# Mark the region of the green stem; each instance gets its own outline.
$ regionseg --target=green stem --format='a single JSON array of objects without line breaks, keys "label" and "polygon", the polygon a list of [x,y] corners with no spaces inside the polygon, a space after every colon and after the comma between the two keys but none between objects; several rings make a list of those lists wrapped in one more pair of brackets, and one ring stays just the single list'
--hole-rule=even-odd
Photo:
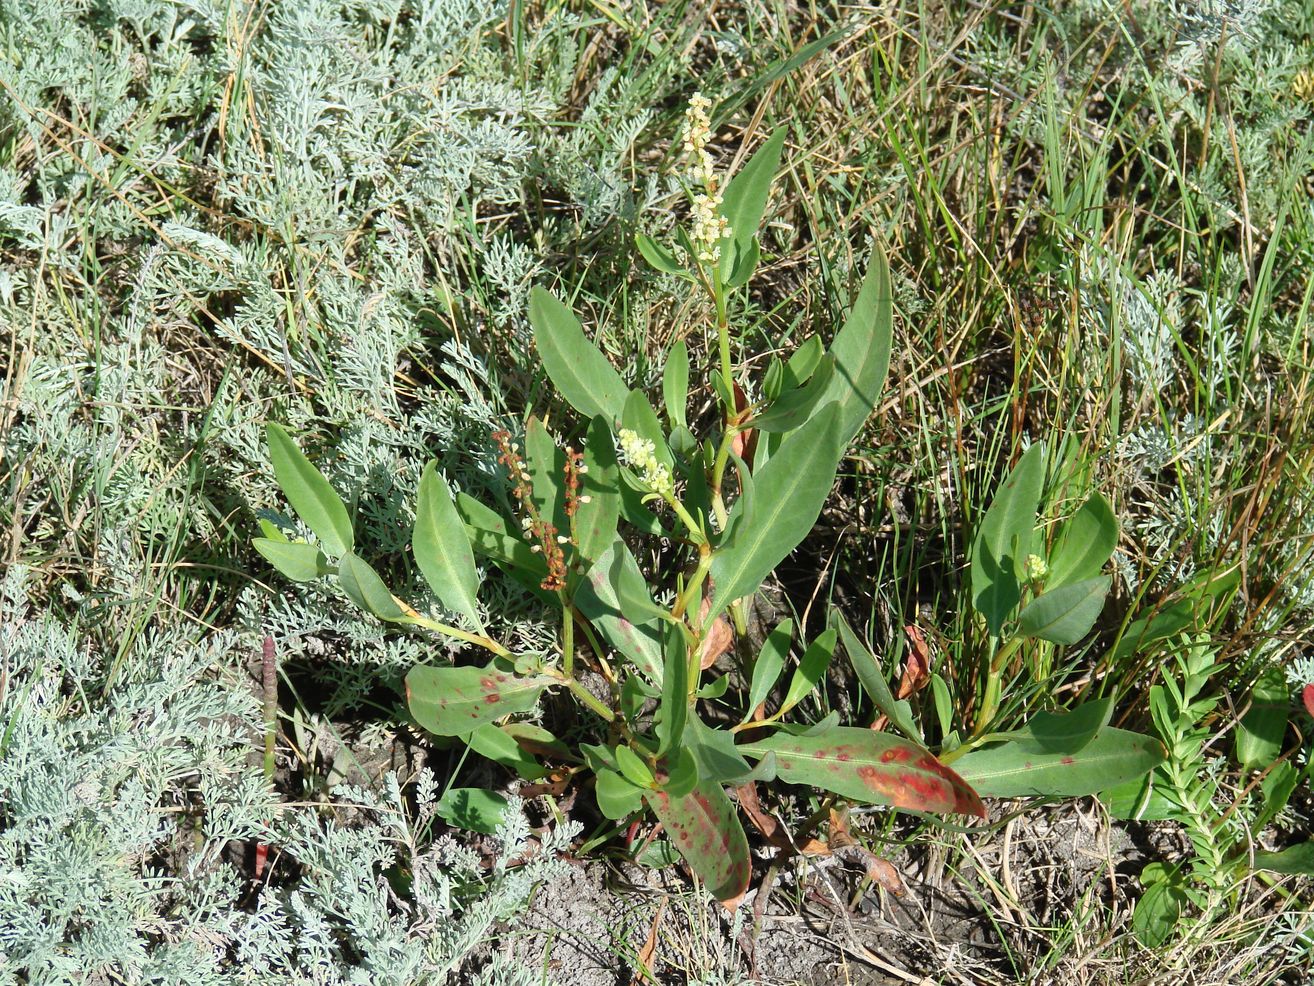
[{"label": "green stem", "polygon": [[482,647],[501,657],[511,657],[511,652],[489,637],[470,633],[417,614],[411,614],[405,621]]},{"label": "green stem", "polygon": [[990,724],[998,708],[1001,686],[1001,676],[1004,667],[1025,641],[1023,637],[1015,636],[996,652],[991,661],[982,703],[972,735],[973,739],[981,736]]},{"label": "green stem", "polygon": [[565,600],[564,593],[560,593],[563,613],[562,643],[563,671],[567,677],[573,679],[574,675],[574,621],[575,614],[573,606]]},{"label": "green stem", "polygon": [[729,461],[734,439],[739,433],[738,427],[728,424],[718,449],[712,472],[710,487],[713,511],[718,523],[719,528],[723,534],[729,517],[725,506],[722,491],[725,471]]},{"label": "green stem", "polygon": [[564,683],[585,705],[609,723],[615,721],[615,713],[610,709],[599,699],[590,692],[577,680],[572,677],[564,679]]}]

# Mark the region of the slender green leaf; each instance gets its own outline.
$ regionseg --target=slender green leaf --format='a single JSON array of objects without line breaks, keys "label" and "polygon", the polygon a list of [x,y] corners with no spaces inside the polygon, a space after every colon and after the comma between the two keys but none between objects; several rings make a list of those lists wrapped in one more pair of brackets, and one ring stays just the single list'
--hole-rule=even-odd
[{"label": "slender green leaf", "polygon": [[346,553],[340,559],[338,565],[338,577],[343,590],[358,606],[380,619],[392,622],[411,622],[412,614],[399,603],[370,565],[352,553]]},{"label": "slender green leaf", "polygon": [[1145,735],[1105,726],[1075,753],[1041,752],[1014,741],[967,753],[954,762],[958,773],[982,795],[1000,797],[1045,796],[1079,797],[1098,793],[1144,775],[1165,759],[1165,751],[1158,741]]},{"label": "slender green leaf", "polygon": [[822,403],[834,400],[840,406],[839,435],[841,448],[845,447],[858,433],[876,405],[887,376],[893,341],[892,293],[888,263],[878,244],[873,249],[870,266],[847,318],[832,342],[830,353],[835,358],[836,369]]},{"label": "slender green leaf", "polygon": [[1111,583],[1110,576],[1099,576],[1094,578],[1048,590],[1022,608],[1018,620],[1021,634],[1063,645],[1075,644],[1088,633],[1101,612]]},{"label": "slender green leaf", "polygon": [[477,594],[479,582],[470,541],[445,479],[437,472],[436,463],[431,462],[424,470],[419,484],[416,521],[413,532],[413,552],[423,575],[436,596],[449,609],[464,616],[482,632],[483,625],[478,613]]},{"label": "slender green leaf", "polygon": [[826,354],[823,342],[818,335],[810,335],[795,351],[782,368],[784,389],[796,389],[808,382]]},{"label": "slender green leaf", "polygon": [[750,685],[747,709],[743,721],[747,722],[754,714],[756,709],[764,703],[780,677],[789,649],[793,632],[793,619],[785,619],[776,626],[767,637],[754,665]]},{"label": "slender green leaf", "polygon": [[621,506],[618,488],[619,472],[612,432],[605,419],[600,416],[592,420],[587,433],[583,455],[586,472],[580,478],[581,501],[578,506],[575,519],[579,556],[593,562],[615,541]]},{"label": "slender green leaf", "polygon": [[300,582],[309,581],[325,574],[329,569],[327,560],[318,546],[302,542],[294,542],[264,538],[255,538],[251,541],[254,548],[282,574],[289,579]]},{"label": "slender green leaf", "polygon": [[721,263],[722,278],[727,280],[733,279],[736,254],[750,256],[752,241],[758,230],[766,207],[772,181],[779,166],[785,138],[784,127],[777,129],[724,187],[720,212],[729,221],[732,243],[723,245]]},{"label": "slender green leaf", "polygon": [[578,320],[572,312],[545,288],[535,286],[530,294],[530,319],[538,352],[546,371],[563,398],[579,412],[590,418],[600,414],[609,421],[619,420],[628,391],[623,380],[599,349],[587,339]]},{"label": "slender green leaf", "polygon": [[687,278],[691,276],[687,270],[680,264],[673,253],[644,234],[635,234],[636,245],[640,253],[649,264],[658,271]]},{"label": "slender green leaf", "polygon": [[664,777],[659,777],[660,787],[674,799],[683,798],[693,791],[699,780],[699,771],[698,762],[693,753],[688,747],[681,747],[667,756]]},{"label": "slender green leaf", "polygon": [[1043,485],[1045,463],[1043,446],[1037,442],[1025,452],[996,493],[991,505],[982,518],[972,545],[970,573],[974,608],[985,618],[991,634],[996,637],[1021,598],[1018,568],[1029,552]]},{"label": "slender green leaf", "polygon": [[683,739],[683,746],[690,750],[697,761],[699,776],[724,785],[740,785],[752,774],[753,768],[738,750],[733,734],[726,730],[708,726],[698,715],[691,715],[688,720]]},{"label": "slender green leaf", "polygon": [[645,799],[694,873],[718,899],[733,907],[747,890],[751,872],[751,864],[747,840],[733,804],[718,784],[702,779],[690,793],[678,798],[663,790],[643,792]]},{"label": "slender green leaf", "polygon": [[615,748],[614,752],[618,765],[623,776],[632,783],[643,788],[652,788],[654,784],[654,775],[648,767],[629,746],[621,745]]},{"label": "slender green leaf", "polygon": [[479,726],[511,714],[528,711],[536,705],[540,693],[556,680],[546,676],[523,677],[501,671],[490,665],[486,667],[437,667],[417,665],[406,675],[406,690],[409,708],[419,725],[437,735],[454,736],[470,733]]},{"label": "slender green leaf", "polygon": [[547,773],[544,767],[524,750],[513,735],[503,727],[492,723],[486,723],[472,731],[464,740],[476,753],[516,772],[521,778],[532,781],[540,779]]},{"label": "slender green leaf", "polygon": [[1115,549],[1118,537],[1118,524],[1108,501],[1097,492],[1092,494],[1077,512],[1060,526],[1048,562],[1049,573],[1046,582],[1047,590],[1097,577]]},{"label": "slender green leaf", "polygon": [[544,521],[550,523],[563,535],[567,529],[564,511],[564,501],[561,490],[564,474],[565,456],[540,418],[531,415],[526,424],[525,437],[525,467],[531,478],[532,496],[540,516]]},{"label": "slender green leaf", "polygon": [[[837,429],[838,406],[832,403],[797,430],[788,434],[779,451],[754,476],[757,518],[751,530],[736,531],[732,544],[717,550],[710,568],[717,594],[707,618],[709,622],[734,600],[757,591],[765,577],[809,534],[831,489],[843,448]],[[737,501],[733,513],[740,509]]]},{"label": "slender green leaf", "polygon": [[922,739],[906,703],[897,702],[889,688],[879,663],[874,655],[852,629],[839,611],[834,610],[834,621],[852,665],[863,687],[871,697],[877,709],[911,740],[920,743]]},{"label": "slender green leaf", "polygon": [[819,787],[858,802],[894,805],[899,808],[929,812],[971,814],[986,818],[986,811],[975,791],[957,773],[939,762],[929,751],[914,743],[892,735],[855,727],[837,727],[819,735],[792,735],[782,732],[759,742],[741,745],[739,749],[748,756],[762,756],[771,751],[776,755],[778,778],[787,782]]},{"label": "slender green leaf", "polygon": [[1086,747],[1099,731],[1108,725],[1113,712],[1113,699],[1107,697],[1086,702],[1071,711],[1062,713],[1037,712],[1023,728],[1003,733],[992,734],[994,738],[1012,740],[1021,752],[1036,753],[1074,754]]},{"label": "slender green leaf", "polygon": [[835,372],[835,360],[833,355],[827,354],[810,379],[804,386],[791,390],[787,390],[766,410],[752,419],[752,426],[765,432],[788,432],[798,427],[810,417],[821,400],[829,395],[830,384]]},{"label": "slender green leaf", "polygon": [[806,650],[790,681],[780,711],[783,712],[793,708],[822,681],[833,657],[837,633],[833,627],[824,631]]},{"label": "slender green leaf", "polygon": [[271,462],[278,482],[293,509],[332,555],[341,556],[352,550],[354,543],[352,527],[345,505],[319,470],[312,465],[281,426],[271,423],[266,426]]},{"label": "slender green leaf", "polygon": [[682,340],[677,340],[668,353],[663,371],[663,397],[668,419],[673,427],[683,427],[687,429],[687,409],[690,366],[686,343]]},{"label": "slender green leaf", "polygon": [[664,664],[662,675],[662,692],[657,714],[655,728],[659,741],[657,753],[662,756],[680,745],[689,716],[689,656],[683,631],[677,626],[667,626],[665,631]]},{"label": "slender green leaf", "polygon": [[[637,591],[633,586],[627,587],[627,598],[623,608],[620,592],[614,580],[627,570],[631,579],[638,569],[627,547],[619,539],[591,565],[575,594],[575,605],[601,633],[606,640],[630,661],[634,667],[656,685],[662,682],[663,653],[659,626],[653,619],[649,608],[654,606],[648,596],[646,607],[636,605],[635,595]],[[628,607],[633,615],[645,622],[637,623],[626,614],[624,607]]]}]

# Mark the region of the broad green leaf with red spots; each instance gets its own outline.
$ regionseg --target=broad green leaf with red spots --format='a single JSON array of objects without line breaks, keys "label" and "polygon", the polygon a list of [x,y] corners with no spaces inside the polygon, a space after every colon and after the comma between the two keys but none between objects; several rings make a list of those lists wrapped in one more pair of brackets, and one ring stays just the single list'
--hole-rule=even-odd
[{"label": "broad green leaf with red spots", "polygon": [[812,736],[780,733],[760,742],[739,746],[741,752],[758,758],[772,751],[777,759],[777,777],[788,782],[818,787],[858,802],[885,804],[925,812],[972,814],[986,818],[986,812],[976,792],[959,776],[922,747],[895,736],[856,727],[840,727]]},{"label": "broad green leaf with red spots", "polygon": [[697,876],[720,901],[733,911],[747,889],[751,873],[751,865],[748,844],[734,805],[719,785],[703,780],[681,798],[663,790],[644,792],[644,798],[663,825],[675,846]]},{"label": "broad green leaf with red spots", "polygon": [[419,725],[437,735],[460,735],[469,733],[479,726],[511,714],[526,711],[534,707],[541,691],[555,681],[547,676],[522,677],[492,668],[464,667],[459,668],[416,666],[406,676],[406,690],[409,707]]}]

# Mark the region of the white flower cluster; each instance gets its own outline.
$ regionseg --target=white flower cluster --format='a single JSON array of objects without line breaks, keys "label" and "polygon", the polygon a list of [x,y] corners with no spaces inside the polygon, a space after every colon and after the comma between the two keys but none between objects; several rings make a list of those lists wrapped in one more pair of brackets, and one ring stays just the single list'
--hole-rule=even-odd
[{"label": "white flower cluster", "polygon": [[673,496],[674,492],[673,478],[669,468],[660,462],[655,455],[655,446],[652,441],[641,437],[631,429],[621,429],[619,433],[620,454],[625,463],[638,472],[643,483],[651,489],[665,498]]},{"label": "white flower cluster", "polygon": [[685,151],[691,162],[691,179],[698,191],[694,194],[692,239],[698,251],[698,259],[705,264],[715,264],[720,260],[721,240],[730,236],[732,232],[727,219],[720,213],[722,198],[707,145],[710,137],[710,119],[707,112],[712,102],[700,93],[695,93],[691,98],[686,113],[686,125],[684,137]]}]

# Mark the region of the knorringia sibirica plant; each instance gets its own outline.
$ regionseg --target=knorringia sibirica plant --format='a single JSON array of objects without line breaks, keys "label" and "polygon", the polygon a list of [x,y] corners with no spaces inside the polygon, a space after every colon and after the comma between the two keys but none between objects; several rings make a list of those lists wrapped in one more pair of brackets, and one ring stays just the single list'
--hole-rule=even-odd
[{"label": "knorringia sibirica plant", "polygon": [[[727,183],[713,169],[707,101],[695,96],[687,114],[685,139],[692,224],[670,249],[640,235],[637,249],[657,269],[685,280],[712,303],[707,349],[716,361],[707,378],[719,408],[711,427],[696,435],[690,415],[691,360],[684,340],[670,347],[663,370],[660,415],[646,393],[629,387],[565,304],[541,286],[532,291],[529,312],[539,357],[559,396],[580,415],[572,440],[561,443],[541,420],[529,418],[521,438],[502,430],[491,437],[511,488],[511,517],[451,488],[433,463],[421,478],[412,543],[415,562],[452,620],[439,623],[394,595],[357,552],[347,507],[278,425],[267,428],[272,465],[291,506],[319,543],[298,542],[269,522],[255,546],[290,579],[336,578],[347,596],[379,618],[467,643],[456,664],[417,665],[406,677],[407,701],[416,723],[436,735],[460,738],[475,751],[557,791],[590,783],[601,814],[621,824],[645,810],[654,814],[691,870],[729,907],[745,893],[751,873],[748,842],[727,788],[764,778],[811,786],[850,800],[921,811],[986,816],[977,793],[919,742],[872,729],[791,719],[800,702],[822,683],[841,631],[833,627],[805,645],[785,688],[778,689],[795,637],[791,620],[776,626],[755,656],[747,646],[746,602],[815,525],[847,447],[871,413],[887,376],[893,321],[889,269],[878,248],[844,323],[829,342],[810,336],[787,361],[773,360],[755,388],[740,386],[744,370],[733,362],[728,310],[759,262],[758,232],[785,137],[776,131]],[[477,558],[503,569],[561,612],[557,646],[548,653],[521,653],[491,636],[480,615]],[[543,727],[520,720],[548,689],[567,689],[595,721],[597,742],[569,747]],[[449,819],[478,829],[499,806],[491,793],[472,790],[445,797]],[[645,573],[631,546],[646,540],[678,549],[669,573]],[[734,640],[744,687],[734,691],[717,661]]]}]

